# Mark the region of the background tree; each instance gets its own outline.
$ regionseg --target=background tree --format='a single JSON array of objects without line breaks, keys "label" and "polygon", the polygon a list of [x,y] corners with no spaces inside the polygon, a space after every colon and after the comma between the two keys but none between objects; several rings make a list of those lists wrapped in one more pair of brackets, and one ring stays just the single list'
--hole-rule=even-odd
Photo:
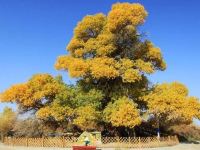
[{"label": "background tree", "polygon": [[144,98],[147,103],[149,113],[154,115],[154,119],[160,122],[157,122],[157,126],[159,125],[166,128],[170,128],[170,126],[181,124],[191,124],[194,118],[199,119],[200,119],[200,104],[198,99],[197,98],[188,96],[188,90],[183,84],[176,82],[172,82],[174,83],[166,83],[155,86],[155,88],[149,94],[144,96]]},{"label": "background tree", "polygon": [[178,135],[178,136],[181,141],[188,142],[198,143],[199,142],[196,142],[200,140],[200,127],[198,126],[196,126],[192,124],[182,124],[180,125],[176,125],[169,128],[169,131],[174,134]]},{"label": "background tree", "polygon": [[8,132],[12,130],[15,122],[16,120],[16,114],[11,108],[5,107],[3,111],[0,115],[0,126],[1,140],[5,139],[4,138],[4,135],[5,137],[8,133]]},{"label": "background tree", "polygon": [[21,120],[17,120],[17,121],[14,125],[13,130],[15,138],[16,137],[41,137],[45,134],[44,125],[42,121],[38,120],[35,118],[26,118],[28,119]]},{"label": "background tree", "polygon": [[[8,89],[1,93],[0,98],[2,103],[3,102],[10,102],[18,104],[18,110],[22,113],[26,113],[28,112],[34,114],[44,107],[47,107],[51,105],[51,104],[55,99],[58,94],[64,92],[62,91],[66,90],[66,86],[63,82],[61,78],[62,77],[55,77],[55,78],[48,74],[36,74],[31,77],[28,81],[24,83],[18,84],[12,86]],[[59,126],[57,122],[53,119],[50,119],[45,122],[48,124],[52,124],[52,128],[56,128]]]}]

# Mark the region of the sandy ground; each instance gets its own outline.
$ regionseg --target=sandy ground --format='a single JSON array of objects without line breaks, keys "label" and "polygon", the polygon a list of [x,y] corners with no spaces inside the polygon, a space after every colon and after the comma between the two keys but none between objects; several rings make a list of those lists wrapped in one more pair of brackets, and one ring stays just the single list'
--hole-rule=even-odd
[{"label": "sandy ground", "polygon": [[[175,146],[169,147],[155,148],[143,149],[145,150],[200,150],[200,144],[180,144]],[[68,149],[66,148],[35,148],[27,147],[29,148],[25,147],[19,147],[5,146],[2,144],[0,144],[0,150],[73,150],[69,148]],[[116,149],[108,148],[106,149],[100,149],[103,150],[114,150]],[[120,149],[123,150],[129,150],[127,149]],[[134,150],[139,150],[139,149],[131,149]],[[143,150],[141,148],[140,150]]]}]

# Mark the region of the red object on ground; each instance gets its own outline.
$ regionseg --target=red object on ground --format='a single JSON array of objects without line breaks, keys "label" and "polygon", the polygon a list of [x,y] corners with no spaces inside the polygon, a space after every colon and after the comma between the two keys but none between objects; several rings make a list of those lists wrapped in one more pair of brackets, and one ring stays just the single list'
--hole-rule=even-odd
[{"label": "red object on ground", "polygon": [[73,148],[73,150],[96,150],[96,146],[72,146]]}]

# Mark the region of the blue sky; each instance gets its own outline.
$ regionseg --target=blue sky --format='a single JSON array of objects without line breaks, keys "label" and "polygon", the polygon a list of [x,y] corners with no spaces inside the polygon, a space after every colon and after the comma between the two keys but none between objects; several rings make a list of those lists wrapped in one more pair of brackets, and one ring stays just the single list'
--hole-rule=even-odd
[{"label": "blue sky", "polygon": [[[179,81],[187,85],[190,90],[190,95],[200,97],[200,60],[199,62],[200,54],[200,0],[194,0],[187,1],[179,0],[125,0],[127,1],[121,0],[0,0],[0,66],[1,70],[0,79],[0,91],[2,91],[13,84],[23,82],[36,73],[49,73],[55,75],[62,74],[67,83],[73,83],[73,80],[68,77],[67,73],[59,72],[54,69],[54,64],[57,56],[61,55],[66,53],[65,47],[73,35],[73,29],[76,25],[85,15],[98,13],[99,12],[107,13],[110,9],[112,4],[116,2],[138,2],[143,4],[149,13],[149,16],[144,26],[142,27],[143,31],[147,32],[148,38],[153,41],[154,44],[161,48],[168,67],[166,71],[156,73],[150,77],[151,81],[155,83],[169,82],[174,81]],[[6,104],[0,104],[0,112],[5,105]]]}]

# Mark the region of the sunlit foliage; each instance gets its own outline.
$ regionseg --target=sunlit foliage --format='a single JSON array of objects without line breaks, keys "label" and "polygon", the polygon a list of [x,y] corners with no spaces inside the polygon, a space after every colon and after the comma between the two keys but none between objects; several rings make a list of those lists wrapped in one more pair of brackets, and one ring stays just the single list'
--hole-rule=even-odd
[{"label": "sunlit foliage", "polygon": [[183,84],[176,82],[172,82],[174,83],[166,83],[159,85],[156,86],[153,91],[148,94],[148,95],[144,96],[148,106],[148,112],[154,114],[159,120],[160,118],[160,124],[165,125],[170,125],[184,123],[191,123],[194,118],[200,119],[200,104],[198,99],[197,98],[188,96],[188,90]]},{"label": "sunlit foliage", "polygon": [[78,108],[75,113],[76,116],[74,120],[74,124],[81,128],[81,129],[85,130],[89,130],[94,129],[94,131],[97,127],[97,124],[100,120],[100,112],[95,110],[95,108],[89,105],[87,106],[83,106]]},{"label": "sunlit foliage", "polygon": [[129,99],[125,97],[123,97],[118,100],[117,100],[113,103],[111,102],[109,103],[104,111],[104,113],[105,121],[112,124],[114,126],[118,127],[123,126],[131,128],[134,128],[135,126],[140,124],[142,120],[141,119],[139,114],[139,110],[137,108],[136,104],[135,104]]},{"label": "sunlit foliage", "polygon": [[17,103],[21,112],[33,111],[36,113],[36,117],[46,121],[50,120],[62,123],[68,123],[76,125],[83,129],[89,129],[92,125],[92,123],[89,127],[90,120],[94,122],[95,125],[98,119],[99,115],[99,111],[97,111],[101,109],[101,100],[103,99],[103,95],[99,90],[92,89],[88,91],[84,91],[79,87],[69,86],[65,84],[60,77],[55,77],[55,78],[48,74],[36,74],[31,79],[24,83],[11,86],[10,88],[1,93],[1,102],[13,102]]},{"label": "sunlit foliage", "polygon": [[143,24],[146,17],[147,13],[143,6],[139,4],[119,3],[114,4],[111,10],[107,16],[102,14],[98,14],[84,17],[77,25],[74,31],[74,35],[67,47],[67,50],[71,53],[67,56],[59,56],[55,66],[59,70],[68,70],[71,77],[77,77],[84,78],[88,76],[98,80],[103,78],[110,79],[115,79],[120,77],[124,82],[129,82],[134,83],[141,80],[142,74],[146,73],[150,74],[154,72],[158,69],[160,70],[164,70],[166,66],[163,60],[162,55],[159,48],[155,47],[150,41],[146,40],[142,41],[141,39],[142,37],[137,30],[137,26]]},{"label": "sunlit foliage", "polygon": [[33,75],[33,76],[31,79],[24,83],[11,86],[10,88],[5,91],[6,92],[1,93],[0,98],[2,102],[14,102],[18,104],[22,111],[33,110],[37,110],[43,107],[47,104],[52,102],[54,99],[57,93],[62,89],[62,85],[57,81],[51,75],[45,74],[35,74],[37,75]]}]

